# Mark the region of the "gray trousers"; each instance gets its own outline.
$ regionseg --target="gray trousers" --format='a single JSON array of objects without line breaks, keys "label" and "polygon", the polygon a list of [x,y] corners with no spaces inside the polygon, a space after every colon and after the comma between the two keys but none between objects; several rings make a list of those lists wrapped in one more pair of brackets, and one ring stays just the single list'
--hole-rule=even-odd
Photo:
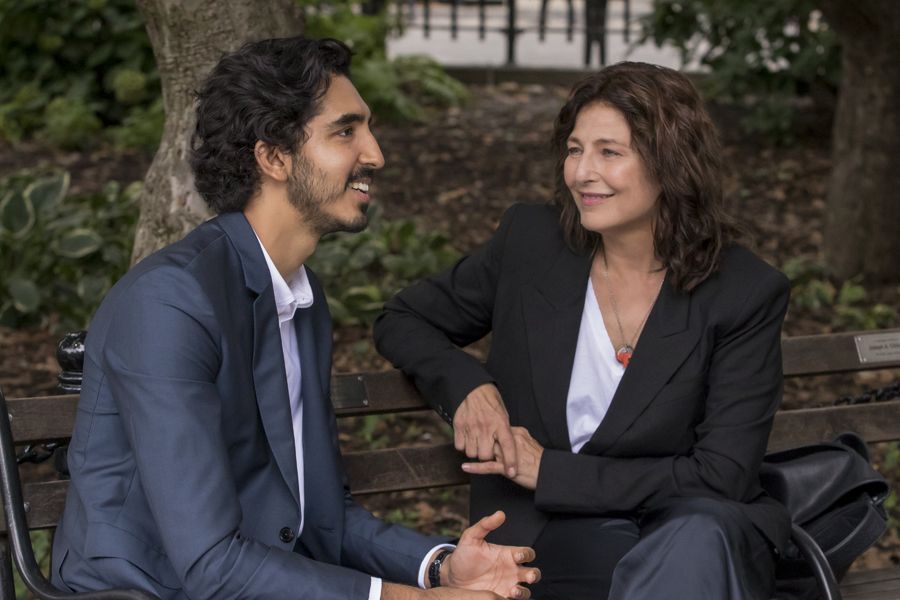
[{"label": "gray trousers", "polygon": [[768,542],[746,517],[732,505],[709,498],[678,498],[642,516],[640,523],[630,519],[562,516],[552,518],[534,544],[538,556],[534,564],[542,569],[542,581],[532,587],[532,597],[541,600],[767,600],[774,589],[775,557]]}]

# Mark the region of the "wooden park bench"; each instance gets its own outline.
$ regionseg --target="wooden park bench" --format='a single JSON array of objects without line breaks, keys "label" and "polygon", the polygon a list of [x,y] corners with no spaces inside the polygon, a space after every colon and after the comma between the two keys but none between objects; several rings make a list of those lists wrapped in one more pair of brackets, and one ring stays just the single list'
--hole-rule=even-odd
[{"label": "wooden park bench", "polygon": [[[0,454],[2,460],[0,480],[6,517],[0,530],[0,600],[14,598],[11,555],[28,586],[50,598],[71,597],[54,591],[39,573],[28,537],[29,530],[54,528],[62,513],[68,482],[61,478],[21,485],[12,441],[35,448],[44,443],[65,443],[72,433],[78,395],[72,393],[80,384],[80,364],[70,349],[61,355],[61,387],[71,393],[57,396],[4,399],[0,392],[0,413],[8,414],[9,420],[0,418]],[[461,457],[448,442],[424,447],[393,448],[344,453],[345,464],[353,493],[357,495],[467,484],[467,475],[460,470]],[[900,368],[900,329],[882,331],[794,337],[783,340],[784,372],[787,377],[807,377],[817,375]],[[770,451],[831,439],[840,432],[855,431],[869,443],[900,440],[900,399],[847,405],[784,411],[778,413],[768,447]],[[338,418],[428,410],[418,392],[400,372],[390,372],[335,376],[332,385],[332,399]],[[832,589],[824,596],[849,600],[900,600],[900,566],[872,571],[852,572],[842,581],[840,592]],[[79,597],[143,599],[149,595],[133,592],[101,593]]]}]

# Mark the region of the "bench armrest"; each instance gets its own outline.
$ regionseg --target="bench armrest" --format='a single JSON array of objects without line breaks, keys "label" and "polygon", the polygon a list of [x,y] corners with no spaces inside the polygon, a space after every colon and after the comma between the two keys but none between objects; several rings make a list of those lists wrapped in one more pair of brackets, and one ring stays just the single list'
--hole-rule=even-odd
[{"label": "bench armrest", "polygon": [[10,561],[10,552],[23,581],[35,597],[41,600],[81,599],[86,600],[159,600],[156,596],[140,590],[109,590],[81,593],[68,593],[59,591],[42,574],[35,559],[26,522],[20,479],[7,406],[1,389],[0,392],[0,491],[7,527],[8,535],[0,535],[0,579],[3,594],[12,589],[12,575]]},{"label": "bench armrest", "polygon": [[818,586],[822,600],[841,600],[842,596],[838,584],[831,568],[823,552],[813,538],[796,523],[792,523],[792,530],[791,539],[805,559],[811,570]]}]

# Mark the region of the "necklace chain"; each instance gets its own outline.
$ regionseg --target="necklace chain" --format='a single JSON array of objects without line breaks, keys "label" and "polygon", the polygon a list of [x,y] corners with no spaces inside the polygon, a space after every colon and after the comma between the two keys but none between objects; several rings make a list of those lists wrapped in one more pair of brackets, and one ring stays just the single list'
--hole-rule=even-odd
[{"label": "necklace chain", "polygon": [[635,331],[630,344],[624,332],[618,309],[617,303],[611,283],[606,255],[603,252],[603,275],[606,283],[610,301],[619,332],[622,345],[616,348],[616,358],[626,369],[634,351],[634,347],[638,337],[651,312],[661,290],[664,276],[660,281],[657,291],[646,313]]}]

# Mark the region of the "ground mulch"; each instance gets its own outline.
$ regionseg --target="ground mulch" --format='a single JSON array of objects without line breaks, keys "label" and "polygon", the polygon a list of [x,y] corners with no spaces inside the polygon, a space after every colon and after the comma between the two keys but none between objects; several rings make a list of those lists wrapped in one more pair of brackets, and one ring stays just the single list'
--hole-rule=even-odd
[{"label": "ground mulch", "polygon": [[[376,131],[388,164],[377,177],[373,195],[387,218],[412,217],[425,227],[444,231],[458,250],[466,253],[488,239],[504,210],[514,202],[548,202],[552,196],[553,160],[548,149],[552,122],[567,92],[563,88],[532,85],[505,84],[493,87],[473,87],[469,105],[440,113],[427,124],[399,126],[381,123]],[[744,221],[755,239],[757,252],[777,267],[798,256],[822,261],[822,233],[828,177],[831,167],[828,116],[815,115],[793,147],[770,147],[737,131],[733,109],[713,106],[711,110],[723,133],[728,171],[726,189],[733,213]],[[0,329],[0,384],[8,396],[49,394],[56,382],[55,343],[59,336],[50,325],[21,331]],[[111,178],[126,182],[142,177],[151,157],[133,153],[123,155],[106,150],[61,154],[26,145],[16,151],[0,150],[0,175],[24,166],[59,165],[71,169],[74,189],[87,192]],[[362,500],[379,515],[413,524],[426,531],[458,534],[466,522],[467,489],[452,489],[374,496]],[[353,419],[341,425],[341,443],[349,450],[375,445],[420,444],[449,439],[447,428],[434,414],[422,414],[375,420]],[[900,377],[899,373],[877,373],[843,377],[820,377],[787,382],[785,408],[830,405],[840,396],[886,385]],[[381,370],[390,367],[373,350],[367,329],[345,328],[335,332],[335,370],[342,372]],[[790,310],[785,325],[785,335],[822,333],[833,330],[831,311]],[[895,529],[857,563],[867,569],[900,562],[900,540]],[[871,300],[900,308],[900,287],[867,288]],[[887,447],[876,448],[876,463],[883,457]]]}]

